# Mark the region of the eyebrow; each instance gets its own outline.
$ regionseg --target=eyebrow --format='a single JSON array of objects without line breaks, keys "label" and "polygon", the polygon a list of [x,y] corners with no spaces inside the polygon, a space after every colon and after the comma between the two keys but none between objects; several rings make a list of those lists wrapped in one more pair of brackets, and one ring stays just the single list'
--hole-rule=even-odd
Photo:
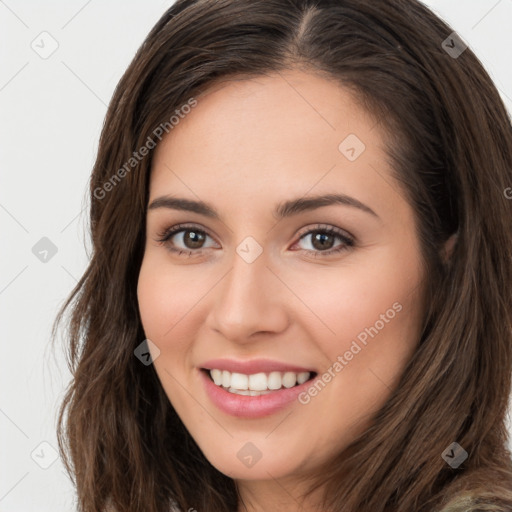
[{"label": "eyebrow", "polygon": [[[292,216],[300,213],[331,205],[342,205],[352,207],[358,209],[375,217],[380,218],[371,208],[353,197],[343,194],[330,194],[298,198],[279,203],[274,210],[274,216],[279,219]],[[166,195],[155,199],[148,205],[148,210],[152,210],[160,208],[166,208],[192,212],[203,215],[211,219],[222,220],[217,211],[212,206],[205,202],[170,196]]]}]

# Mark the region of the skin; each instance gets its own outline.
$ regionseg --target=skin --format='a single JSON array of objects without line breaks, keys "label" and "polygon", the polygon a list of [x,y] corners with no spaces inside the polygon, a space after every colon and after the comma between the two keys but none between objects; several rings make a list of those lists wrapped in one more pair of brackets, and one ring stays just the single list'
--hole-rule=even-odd
[{"label": "skin", "polygon": [[[304,71],[292,70],[251,79],[224,81],[197,98],[199,104],[172,129],[155,150],[150,181],[149,203],[165,194],[209,202],[223,220],[210,219],[204,215],[162,207],[148,210],[146,246],[138,283],[138,300],[145,334],[161,351],[153,364],[168,398],[211,465],[237,481],[248,510],[315,510],[315,496],[307,503],[299,498],[308,476],[314,475],[319,464],[342,450],[369,425],[373,414],[386,403],[419,339],[424,309],[423,270],[413,211],[403,196],[387,162],[381,128],[355,101],[349,91],[330,81]],[[253,419],[236,418],[222,412],[208,399],[197,370],[205,360],[224,356],[237,359],[268,358],[325,371],[348,350],[358,334],[371,326],[397,302],[403,307],[322,390],[305,405],[298,402],[268,417]],[[379,217],[350,206],[335,204],[300,213],[278,221],[272,212],[276,204],[296,197],[342,192],[368,205]],[[335,227],[353,236],[356,245],[324,257],[321,247],[313,245],[313,233],[318,224]],[[208,233],[200,248],[185,230],[163,244],[157,240],[164,230],[181,223],[191,223]],[[347,159],[337,147],[350,134],[355,134],[367,147],[354,162]],[[254,238],[264,251],[250,264],[236,253],[236,248],[248,235]],[[250,469],[240,462],[236,454],[250,440],[263,455]],[[335,236],[329,239],[324,251],[344,244]],[[181,256],[168,250],[173,247],[189,250]],[[200,254],[187,257],[190,250]]]}]

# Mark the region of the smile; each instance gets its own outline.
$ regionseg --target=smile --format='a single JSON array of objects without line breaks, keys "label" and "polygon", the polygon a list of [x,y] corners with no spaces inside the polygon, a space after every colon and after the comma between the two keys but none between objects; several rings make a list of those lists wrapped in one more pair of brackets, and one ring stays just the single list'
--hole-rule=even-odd
[{"label": "smile", "polygon": [[217,369],[211,369],[209,372],[210,377],[216,385],[223,388],[229,392],[249,396],[257,396],[270,393],[283,388],[290,388],[302,384],[311,378],[311,372],[282,372],[274,371],[267,374],[262,372],[249,375]]},{"label": "smile", "polygon": [[225,414],[241,418],[258,418],[271,415],[292,405],[297,399],[299,394],[307,389],[318,375],[316,371],[268,360],[237,361],[224,359],[204,363],[198,369],[206,395],[214,406]]}]

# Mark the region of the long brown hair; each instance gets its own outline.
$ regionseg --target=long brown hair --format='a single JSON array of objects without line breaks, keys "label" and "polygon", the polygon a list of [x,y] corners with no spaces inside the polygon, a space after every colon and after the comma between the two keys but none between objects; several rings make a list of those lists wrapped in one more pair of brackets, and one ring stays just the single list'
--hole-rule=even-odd
[{"label": "long brown hair", "polygon": [[[512,127],[499,93],[476,56],[457,39],[451,28],[416,0],[178,0],[154,26],[119,82],[109,106],[90,183],[90,216],[93,250],[89,266],[59,314],[55,329],[69,309],[67,357],[73,376],[60,410],[58,429],[59,448],[77,490],[79,511],[170,511],[172,503],[181,510],[236,512],[239,499],[235,482],[215,469],[205,458],[171,406],[152,366],[142,365],[133,351],[145,338],[138,310],[136,287],[145,243],[145,220],[152,153],[132,161],[139,148],[158,142],[155,132],[160,125],[169,130],[169,117],[216,82],[233,77],[251,77],[299,67],[349,87],[364,107],[378,119],[386,140],[390,162],[415,212],[418,234],[428,271],[428,306],[418,347],[402,375],[400,384],[374,419],[374,424],[345,451],[327,461],[314,487],[325,487],[323,510],[348,512],[512,510],[512,472],[505,420],[511,385],[512,341],[512,202],[507,199],[512,183]],[[454,441],[468,453],[468,458],[455,469],[441,456]],[[457,237],[450,259],[442,259],[441,246],[455,232]]]}]

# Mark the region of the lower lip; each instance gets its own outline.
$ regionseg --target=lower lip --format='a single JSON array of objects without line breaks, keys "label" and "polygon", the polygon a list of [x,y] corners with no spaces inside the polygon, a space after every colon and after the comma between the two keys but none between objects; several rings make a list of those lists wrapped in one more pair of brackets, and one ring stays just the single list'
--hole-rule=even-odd
[{"label": "lower lip", "polygon": [[199,370],[205,387],[206,392],[213,403],[223,412],[233,416],[247,418],[259,418],[273,414],[285,408],[293,403],[301,392],[305,391],[312,383],[314,379],[311,379],[302,384],[289,388],[284,388],[263,395],[255,396],[240,395],[235,393],[232,393],[215,384],[204,370]]}]

